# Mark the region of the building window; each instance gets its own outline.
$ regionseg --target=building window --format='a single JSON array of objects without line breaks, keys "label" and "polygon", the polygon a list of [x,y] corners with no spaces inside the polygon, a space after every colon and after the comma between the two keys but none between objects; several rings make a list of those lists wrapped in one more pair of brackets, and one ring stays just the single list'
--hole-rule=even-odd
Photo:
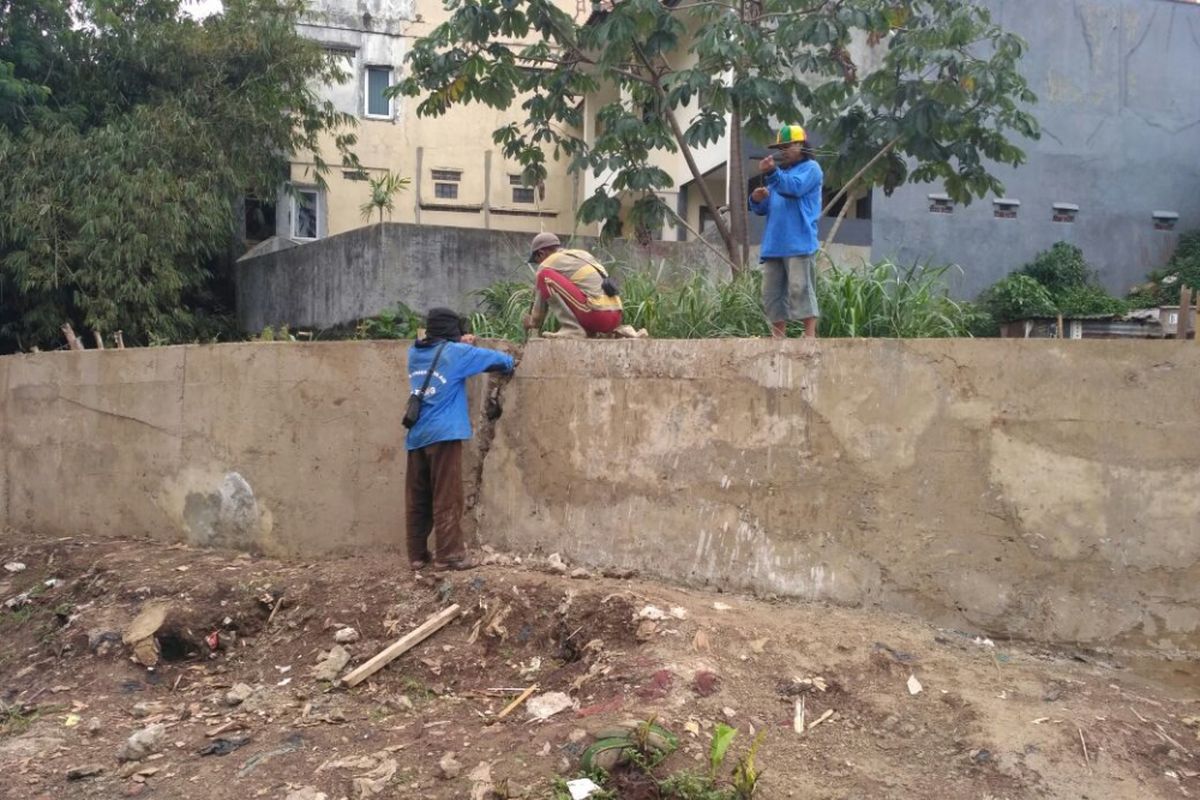
[{"label": "building window", "polygon": [[314,189],[302,189],[297,191],[292,199],[293,239],[318,239],[319,201],[320,197],[318,191]]},{"label": "building window", "polygon": [[510,174],[509,179],[512,190],[512,202],[520,204],[533,204],[535,201],[535,188],[523,186],[522,176],[518,174]]},{"label": "building window", "polygon": [[462,175],[461,170],[447,169],[431,169],[431,176],[434,183],[434,194],[437,199],[458,199],[458,190]]},{"label": "building window", "polygon": [[1010,198],[998,198],[993,200],[993,214],[995,218],[1002,219],[1017,219],[1019,210],[1021,204],[1019,200]]},{"label": "building window", "polygon": [[927,198],[929,202],[929,210],[931,213],[952,214],[954,209],[954,204],[948,195],[944,194],[929,194]]},{"label": "building window", "polygon": [[1052,204],[1052,221],[1059,223],[1074,223],[1079,212],[1079,205],[1071,203],[1059,202]]},{"label": "building window", "polygon": [[384,95],[385,90],[391,86],[392,68],[384,66],[367,66],[366,71],[366,117],[388,118],[392,117],[392,107],[391,100]]}]

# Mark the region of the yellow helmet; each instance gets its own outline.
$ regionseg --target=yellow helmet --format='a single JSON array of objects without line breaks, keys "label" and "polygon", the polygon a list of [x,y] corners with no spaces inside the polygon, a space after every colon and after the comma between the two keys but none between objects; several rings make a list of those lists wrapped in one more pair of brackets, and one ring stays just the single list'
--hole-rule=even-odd
[{"label": "yellow helmet", "polygon": [[794,143],[802,143],[807,141],[807,137],[805,129],[799,125],[786,125],[779,129],[775,142],[768,147],[773,148],[782,148]]}]

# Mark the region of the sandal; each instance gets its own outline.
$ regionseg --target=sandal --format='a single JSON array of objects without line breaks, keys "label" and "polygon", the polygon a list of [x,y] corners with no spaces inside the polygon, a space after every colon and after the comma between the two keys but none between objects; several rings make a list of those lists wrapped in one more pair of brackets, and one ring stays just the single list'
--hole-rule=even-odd
[{"label": "sandal", "polygon": [[414,571],[419,571],[424,569],[428,567],[430,563],[428,559],[422,560],[416,560],[410,561],[410,568]]},{"label": "sandal", "polygon": [[479,562],[473,558],[465,556],[465,557],[444,562],[439,562],[435,561],[433,564],[435,571],[460,571],[469,570],[479,566]]}]

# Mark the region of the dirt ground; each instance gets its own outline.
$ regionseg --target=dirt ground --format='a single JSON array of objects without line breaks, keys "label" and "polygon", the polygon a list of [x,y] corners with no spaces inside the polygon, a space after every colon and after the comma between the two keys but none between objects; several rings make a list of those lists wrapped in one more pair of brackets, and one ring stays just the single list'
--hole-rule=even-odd
[{"label": "dirt ground", "polygon": [[[743,753],[759,730],[767,733],[757,753],[761,798],[1159,798],[1200,796],[1197,686],[1182,670],[1195,665],[1158,664],[1155,680],[1106,658],[1011,642],[991,642],[896,615],[673,588],[622,576],[569,577],[532,564],[495,564],[469,572],[413,576],[399,554],[294,562],[142,542],[39,538],[10,530],[0,540],[0,560],[20,570],[0,574],[0,696],[0,796],[7,798],[319,798],[424,798],[553,797],[553,780],[578,775],[579,756],[595,731],[625,719],[653,719],[681,736],[683,744],[659,771],[703,770],[711,731],[719,721],[739,729],[731,752]],[[311,671],[344,626],[362,637],[346,646],[354,667],[453,602],[464,615],[352,690],[315,679]],[[138,614],[157,603],[166,610],[156,633],[160,662],[151,670],[137,663],[123,637]],[[534,722],[525,704],[499,722],[494,719],[518,689],[537,683],[533,701],[548,692],[566,692],[574,706]],[[122,764],[117,752],[132,734],[161,724],[161,741],[146,758]],[[834,712],[800,736],[793,726],[799,698],[808,724]],[[625,796],[652,797],[644,787]]]}]

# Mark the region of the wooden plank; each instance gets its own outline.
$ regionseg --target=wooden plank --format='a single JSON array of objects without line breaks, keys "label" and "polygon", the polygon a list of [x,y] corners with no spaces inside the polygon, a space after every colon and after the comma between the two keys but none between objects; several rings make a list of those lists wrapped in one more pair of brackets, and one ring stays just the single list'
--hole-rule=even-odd
[{"label": "wooden plank", "polygon": [[1181,286],[1180,295],[1178,321],[1176,333],[1176,338],[1182,340],[1186,340],[1191,324],[1191,312],[1192,290],[1189,286]]},{"label": "wooden plank", "polygon": [[445,626],[459,615],[460,609],[459,604],[454,604],[429,618],[417,628],[405,635],[372,658],[346,675],[340,682],[349,687],[355,686]]},{"label": "wooden plank", "polygon": [[520,695],[501,711],[495,719],[500,720],[504,718],[517,708],[526,700],[538,689],[538,685],[534,684],[523,691]]}]

